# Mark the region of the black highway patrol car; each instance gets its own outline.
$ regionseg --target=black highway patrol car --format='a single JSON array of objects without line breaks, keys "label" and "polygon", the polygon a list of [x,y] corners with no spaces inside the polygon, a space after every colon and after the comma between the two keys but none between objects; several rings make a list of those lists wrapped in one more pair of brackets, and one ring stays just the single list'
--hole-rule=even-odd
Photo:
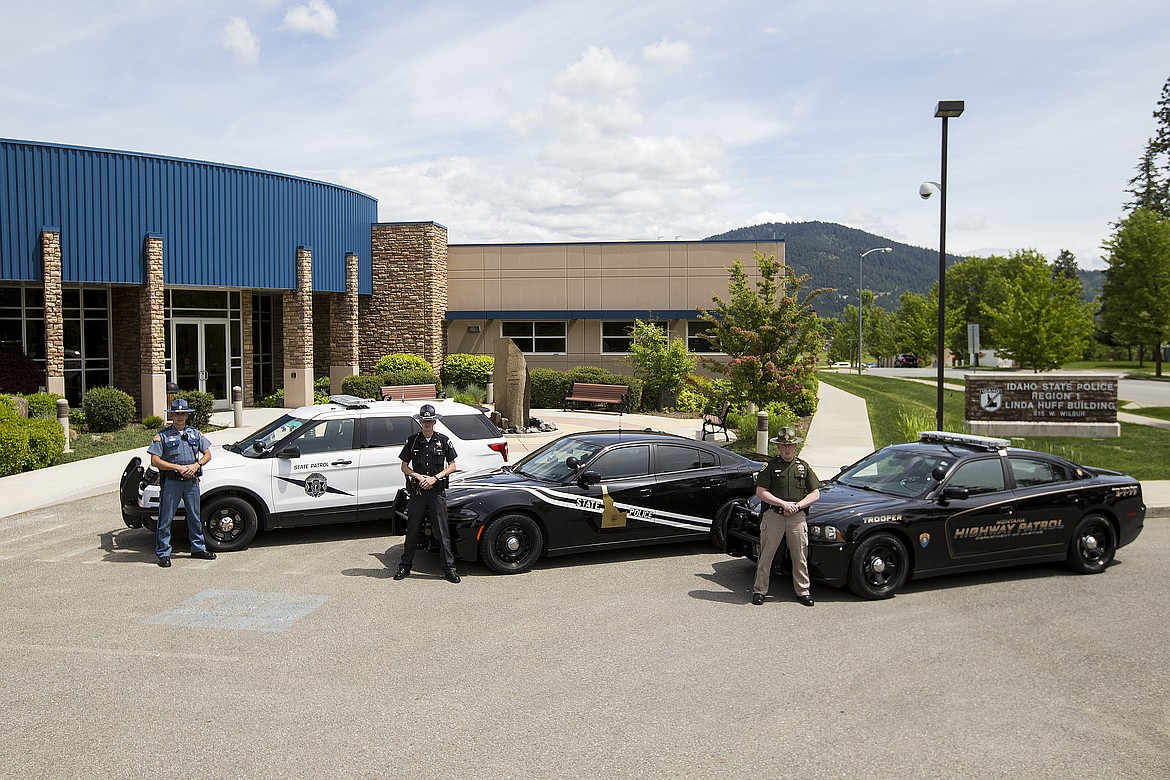
[{"label": "black highway patrol car", "polygon": [[[1117,549],[1135,540],[1142,530],[1146,510],[1139,481],[1118,472],[1078,465],[1053,455],[1010,447],[1008,440],[928,430],[917,442],[884,447],[844,470],[821,488],[821,499],[809,509],[809,567],[812,578],[833,586],[846,586],[865,599],[882,599],[894,595],[908,579],[1031,563],[1064,561],[1078,573],[1100,573],[1110,564]],[[734,508],[727,530],[727,553],[756,559],[759,548],[760,505],[754,497],[747,505]],[[786,555],[777,555],[778,568],[790,567]]]}]

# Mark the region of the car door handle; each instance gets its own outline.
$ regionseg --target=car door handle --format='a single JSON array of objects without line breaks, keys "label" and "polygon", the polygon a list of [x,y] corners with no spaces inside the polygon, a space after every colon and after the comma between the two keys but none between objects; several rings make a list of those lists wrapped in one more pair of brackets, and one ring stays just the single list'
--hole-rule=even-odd
[{"label": "car door handle", "polygon": [[349,465],[353,462],[350,460],[339,460],[331,462],[331,465],[336,466]]},{"label": "car door handle", "polygon": [[652,489],[648,488],[644,488],[639,491],[639,495],[642,497],[649,497],[652,493]]},{"label": "car door handle", "polygon": [[721,485],[725,482],[722,478],[714,477],[713,478],[709,478],[702,483],[702,487],[705,488],[716,487]]},{"label": "car door handle", "polygon": [[1010,505],[1006,505],[1002,507],[1002,511],[1007,514],[1012,514],[1014,511],[1014,506]]}]

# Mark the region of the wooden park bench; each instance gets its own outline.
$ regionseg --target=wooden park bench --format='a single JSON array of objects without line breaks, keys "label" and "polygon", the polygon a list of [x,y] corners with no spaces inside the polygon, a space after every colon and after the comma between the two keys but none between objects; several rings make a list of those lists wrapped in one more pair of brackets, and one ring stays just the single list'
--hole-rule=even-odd
[{"label": "wooden park bench", "polygon": [[438,396],[436,384],[421,384],[417,385],[381,386],[381,395],[383,400],[396,401],[413,401],[436,400]]},{"label": "wooden park bench", "polygon": [[576,404],[587,403],[611,404],[617,405],[619,411],[625,412],[627,408],[629,390],[629,386],[623,385],[597,384],[574,382],[571,387],[570,393],[565,397],[565,410],[576,408]]},{"label": "wooden park bench", "polygon": [[730,402],[725,402],[721,410],[714,407],[710,407],[706,409],[703,415],[703,423],[701,437],[704,441],[708,434],[714,435],[722,430],[726,438],[729,442],[730,438],[727,428],[727,421],[730,411],[731,406]]}]

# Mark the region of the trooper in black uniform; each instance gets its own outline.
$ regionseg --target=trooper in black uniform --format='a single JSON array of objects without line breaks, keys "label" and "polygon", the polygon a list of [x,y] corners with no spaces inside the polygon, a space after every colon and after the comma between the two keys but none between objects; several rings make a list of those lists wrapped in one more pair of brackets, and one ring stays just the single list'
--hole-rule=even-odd
[{"label": "trooper in black uniform", "polygon": [[407,506],[408,524],[403,553],[394,580],[405,579],[410,573],[424,515],[429,510],[433,531],[440,538],[442,559],[446,579],[452,583],[459,583],[450,535],[445,494],[446,478],[456,471],[456,452],[447,436],[434,430],[438,415],[433,405],[425,404],[414,417],[423,429],[408,438],[400,454],[401,468],[407,479],[407,486],[410,496]]}]

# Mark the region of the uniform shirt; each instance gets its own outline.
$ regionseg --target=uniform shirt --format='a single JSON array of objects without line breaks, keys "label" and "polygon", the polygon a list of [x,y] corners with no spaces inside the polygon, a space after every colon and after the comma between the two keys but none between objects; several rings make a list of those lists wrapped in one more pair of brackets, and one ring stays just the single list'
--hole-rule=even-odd
[{"label": "uniform shirt", "polygon": [[764,488],[779,499],[790,502],[796,502],[820,487],[821,483],[809,465],[800,458],[794,458],[790,463],[779,457],[775,457],[759,474],[755,485]]},{"label": "uniform shirt", "polygon": [[436,431],[428,442],[421,432],[417,432],[407,439],[399,456],[400,460],[409,463],[412,470],[417,473],[428,476],[437,476],[448,464],[456,459],[457,454],[448,437]]},{"label": "uniform shirt", "polygon": [[147,450],[150,454],[160,456],[162,460],[178,465],[186,465],[198,462],[199,454],[211,448],[211,442],[200,432],[189,425],[181,432],[171,424],[158,433],[153,439]]}]

